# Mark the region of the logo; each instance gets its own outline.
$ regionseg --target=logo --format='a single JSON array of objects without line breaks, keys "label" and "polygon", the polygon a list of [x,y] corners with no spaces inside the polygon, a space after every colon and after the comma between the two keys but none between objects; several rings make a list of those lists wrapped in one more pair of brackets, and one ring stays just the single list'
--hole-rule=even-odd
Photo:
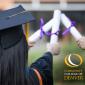
[{"label": "logo", "polygon": [[83,61],[82,56],[78,54],[70,54],[66,56],[64,60],[65,64],[70,67],[77,67],[81,65],[82,65]]}]

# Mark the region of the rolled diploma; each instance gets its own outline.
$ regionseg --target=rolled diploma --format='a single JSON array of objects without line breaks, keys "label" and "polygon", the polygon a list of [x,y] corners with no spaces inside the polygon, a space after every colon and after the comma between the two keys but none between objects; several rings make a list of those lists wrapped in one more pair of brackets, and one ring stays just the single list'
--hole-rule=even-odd
[{"label": "rolled diploma", "polygon": [[[53,20],[52,29],[51,33],[57,33],[55,32],[59,31],[60,21],[61,11],[60,10],[56,10],[54,11]],[[54,34],[52,36],[51,34],[50,44],[54,44],[58,42],[58,36]]]},{"label": "rolled diploma", "polygon": [[[37,42],[35,41],[39,40],[41,35],[40,34],[41,30],[40,29],[38,30],[32,35],[28,38],[28,41],[33,42]],[[44,32],[48,32],[51,28],[52,27],[53,19],[50,20],[50,21],[45,24],[42,28]]]},{"label": "rolled diploma", "polygon": [[[61,20],[63,24],[64,24],[66,28],[69,28],[70,27],[72,22],[70,21],[68,17],[64,14],[61,14]],[[82,36],[74,26],[72,26],[70,30],[70,32],[73,36],[75,39],[75,40],[79,40]]]}]

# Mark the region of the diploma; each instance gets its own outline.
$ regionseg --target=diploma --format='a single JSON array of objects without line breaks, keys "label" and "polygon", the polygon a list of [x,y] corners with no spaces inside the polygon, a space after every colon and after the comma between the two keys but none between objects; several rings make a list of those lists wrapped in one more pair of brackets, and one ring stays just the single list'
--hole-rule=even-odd
[{"label": "diploma", "polygon": [[70,32],[76,40],[79,40],[82,36],[74,26],[71,27],[72,24],[72,23],[68,17],[64,14],[61,14],[61,20],[62,22],[65,26],[66,28],[72,27],[70,29]]},{"label": "diploma", "polygon": [[60,21],[61,11],[59,10],[55,10],[54,12],[53,18],[52,31],[51,32],[52,36],[51,34],[50,44],[54,44],[58,42],[58,35],[53,34],[59,31]]},{"label": "diploma", "polygon": [[[28,38],[28,41],[31,42],[35,42],[40,39],[41,35],[40,36],[41,30],[40,29],[38,30],[32,35]],[[42,28],[44,32],[48,32],[51,28],[53,23],[53,19],[50,20],[50,21],[45,24]]]}]

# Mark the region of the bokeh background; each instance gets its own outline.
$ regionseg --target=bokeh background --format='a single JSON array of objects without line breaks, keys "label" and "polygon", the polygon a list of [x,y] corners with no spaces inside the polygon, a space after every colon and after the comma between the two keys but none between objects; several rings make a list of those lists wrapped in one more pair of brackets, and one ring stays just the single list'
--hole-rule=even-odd
[{"label": "bokeh background", "polygon": [[[15,6],[21,4],[22,4],[25,9],[31,11],[34,16],[35,16],[36,20],[36,22],[32,22],[30,25],[30,35],[32,35],[35,31],[39,29],[40,25],[40,18],[43,17],[43,18],[45,22],[45,23],[50,20],[53,16],[53,12],[55,9],[59,9],[63,12],[72,20],[76,22],[76,25],[75,25],[78,31],[84,36],[85,34],[85,0],[16,0],[15,5]],[[62,46],[60,54],[57,56],[53,56],[53,71],[54,81],[54,85],[85,85],[85,80],[83,81],[64,81],[63,78],[65,66],[64,63],[64,57],[69,54],[72,53],[76,53],[80,54],[83,58],[84,61],[85,59],[85,50],[80,49],[77,45],[76,42],[70,33],[69,32],[64,36],[60,35],[59,38],[60,43],[61,41],[60,45]],[[44,36],[41,40],[37,41],[37,42],[34,47],[30,49],[28,54],[29,54],[28,64],[30,67],[30,64],[37,60],[40,57],[46,52],[46,45],[48,41],[49,43],[50,38],[46,36]],[[60,28],[62,33],[65,29],[65,27],[61,24]],[[85,72],[85,62],[83,62],[83,64],[82,68]],[[85,74],[83,74],[84,76],[85,78]]]}]

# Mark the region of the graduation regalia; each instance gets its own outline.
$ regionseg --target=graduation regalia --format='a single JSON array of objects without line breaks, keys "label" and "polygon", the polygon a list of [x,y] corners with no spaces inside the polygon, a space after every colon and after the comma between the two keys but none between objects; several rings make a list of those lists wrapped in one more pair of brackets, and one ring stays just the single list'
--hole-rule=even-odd
[{"label": "graduation regalia", "polygon": [[52,70],[52,54],[49,52],[45,53],[42,57],[35,62],[29,67],[27,65],[28,52],[28,48],[29,48],[27,44],[26,38],[23,32],[23,24],[28,23],[26,22],[30,22],[36,19],[32,16],[30,12],[26,11],[22,6],[20,6],[18,7],[4,11],[1,11],[0,14],[0,85],[53,85]]},{"label": "graduation regalia", "polygon": [[[31,70],[32,68],[37,70],[40,74],[42,79],[41,78],[42,84],[40,84],[39,77],[38,79],[38,83],[36,84],[35,83],[33,80],[34,83],[31,85],[49,85],[53,85],[53,73],[52,75],[53,71],[52,72],[53,68],[52,66],[53,64],[52,60],[53,62],[53,57],[51,53],[50,52],[46,52],[43,56],[31,65]],[[31,77],[32,79],[30,80],[32,81],[34,77]],[[30,72],[29,71],[29,73],[30,73]],[[36,73],[36,72],[35,71],[35,73]],[[31,76],[31,75],[30,74],[30,76]],[[31,83],[32,83],[33,82],[31,82]],[[29,77],[29,78],[30,78],[30,77]]]}]

